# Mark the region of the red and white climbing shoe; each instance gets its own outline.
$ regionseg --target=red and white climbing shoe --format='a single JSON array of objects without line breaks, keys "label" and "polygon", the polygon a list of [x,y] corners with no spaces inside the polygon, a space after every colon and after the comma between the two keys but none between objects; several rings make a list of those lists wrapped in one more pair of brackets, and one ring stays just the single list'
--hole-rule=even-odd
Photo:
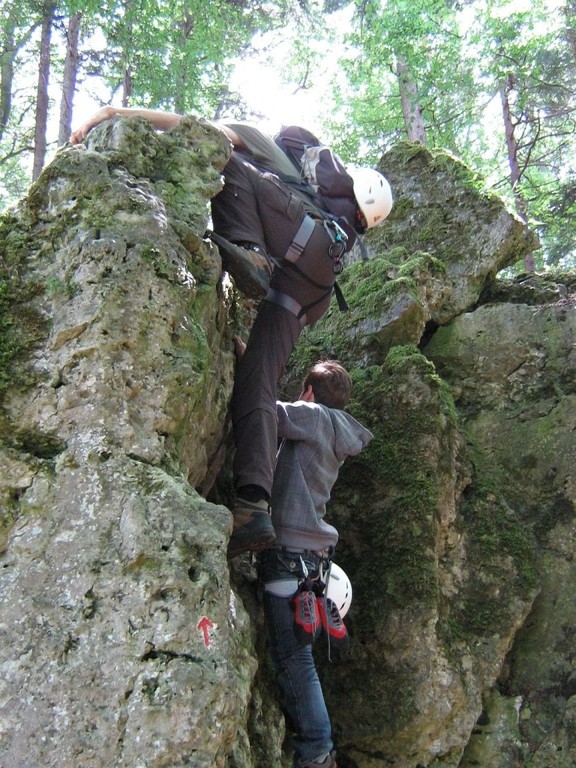
[{"label": "red and white climbing shoe", "polygon": [[316,598],[318,612],[321,620],[322,628],[327,635],[330,643],[334,647],[344,650],[348,648],[350,642],[348,632],[336,605],[331,599],[324,596],[320,596]]},{"label": "red and white climbing shoe", "polygon": [[317,601],[315,593],[304,586],[301,586],[297,593],[291,599],[291,603],[294,610],[294,632],[300,643],[304,645],[313,643],[319,636],[322,630],[322,626],[320,617],[317,607]]}]

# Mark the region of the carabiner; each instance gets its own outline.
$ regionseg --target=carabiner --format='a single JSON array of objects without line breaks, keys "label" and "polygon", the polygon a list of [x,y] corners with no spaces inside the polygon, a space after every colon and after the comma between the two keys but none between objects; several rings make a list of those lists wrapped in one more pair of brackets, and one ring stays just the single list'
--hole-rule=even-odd
[{"label": "carabiner", "polygon": [[333,260],[332,270],[335,275],[339,275],[343,270],[344,266],[342,261],[338,258]]},{"label": "carabiner", "polygon": [[345,251],[345,243],[337,240],[330,244],[328,251],[329,257],[333,260],[339,260],[343,255]]}]

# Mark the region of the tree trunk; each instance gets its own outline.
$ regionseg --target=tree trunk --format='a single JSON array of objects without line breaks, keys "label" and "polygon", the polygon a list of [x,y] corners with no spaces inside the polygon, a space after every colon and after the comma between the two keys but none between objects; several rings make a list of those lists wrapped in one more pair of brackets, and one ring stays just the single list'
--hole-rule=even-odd
[{"label": "tree trunk", "polygon": [[[510,171],[510,180],[514,196],[516,210],[521,219],[525,222],[527,221],[526,206],[519,187],[519,183],[522,175],[518,158],[518,153],[519,149],[515,134],[515,130],[509,98],[509,94],[514,88],[514,80],[513,75],[509,75],[504,86],[500,90],[500,94],[508,160]],[[535,262],[533,254],[527,254],[524,259],[524,267],[527,272],[535,272]]]},{"label": "tree trunk", "polygon": [[[189,71],[189,66],[185,57],[178,62],[178,69],[173,97],[175,111],[181,113],[186,112],[186,93],[194,84],[190,82]],[[194,17],[191,13],[186,12],[183,17],[177,22],[178,28],[178,35],[183,52],[189,49],[189,41],[194,31],[195,22]]]},{"label": "tree trunk", "polygon": [[4,24],[0,54],[0,140],[1,140],[10,116],[12,101],[12,89],[14,74],[14,61],[17,51],[15,43],[14,31],[16,26],[15,13],[12,8]]},{"label": "tree trunk", "polygon": [[565,27],[566,34],[571,50],[573,58],[576,60],[576,0],[566,0],[563,10],[566,21],[566,29]]},{"label": "tree trunk", "polygon": [[515,190],[521,176],[518,160],[518,145],[515,136],[515,128],[512,117],[512,113],[509,100],[509,94],[514,88],[513,75],[509,75],[505,84],[500,90],[500,94],[505,134],[506,147],[512,188]]},{"label": "tree trunk", "polygon": [[64,66],[58,137],[58,145],[64,145],[70,136],[74,97],[78,68],[78,46],[81,21],[83,13],[78,11],[69,20],[67,35],[66,53]]},{"label": "tree trunk", "polygon": [[132,67],[128,66],[124,71],[122,94],[122,107],[129,107],[130,105],[132,93]]},{"label": "tree trunk", "polygon": [[[0,141],[2,139],[11,114],[14,77],[14,62],[19,51],[27,44],[38,24],[32,22],[29,28],[23,33],[19,28],[20,16],[17,2],[5,4],[5,19],[1,24],[0,53]],[[20,32],[18,42],[16,42],[16,30]]]},{"label": "tree trunk", "polygon": [[43,167],[46,153],[46,136],[49,100],[48,95],[48,88],[50,69],[50,49],[52,26],[55,5],[49,4],[44,7],[42,26],[37,93],[33,171],[32,177],[33,181],[37,180]]},{"label": "tree trunk", "polygon": [[397,56],[397,72],[399,84],[399,90],[402,108],[402,112],[408,137],[412,141],[420,143],[426,147],[426,135],[421,106],[418,97],[417,85],[412,79],[409,66],[403,57]]}]

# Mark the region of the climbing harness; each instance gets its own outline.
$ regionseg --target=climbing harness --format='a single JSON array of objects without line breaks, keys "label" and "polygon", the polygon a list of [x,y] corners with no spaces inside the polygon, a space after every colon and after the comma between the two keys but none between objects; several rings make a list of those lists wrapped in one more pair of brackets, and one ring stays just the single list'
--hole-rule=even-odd
[{"label": "climbing harness", "polygon": [[[337,283],[326,285],[317,282],[298,267],[297,262],[304,251],[314,231],[318,220],[309,213],[306,214],[285,254],[284,258],[280,260],[274,259],[276,267],[282,270],[290,269],[296,272],[303,279],[320,290],[322,294],[313,302],[304,306],[287,294],[271,287],[265,297],[270,302],[280,305],[296,316],[303,328],[307,323],[307,313],[334,291],[340,311],[345,311],[349,308]],[[341,274],[343,268],[342,258],[345,252],[348,238],[346,233],[334,218],[327,219],[324,215],[321,219],[325,230],[331,241],[326,253],[332,262],[332,270],[335,275]]]}]

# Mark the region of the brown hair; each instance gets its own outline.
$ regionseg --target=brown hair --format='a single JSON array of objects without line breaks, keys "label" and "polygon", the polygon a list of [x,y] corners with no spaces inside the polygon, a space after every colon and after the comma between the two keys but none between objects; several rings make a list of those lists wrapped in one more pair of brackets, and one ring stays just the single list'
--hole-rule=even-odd
[{"label": "brown hair", "polygon": [[316,403],[317,402],[331,408],[344,408],[350,399],[352,388],[352,380],[348,372],[337,360],[320,360],[311,368],[303,382],[303,389],[312,386]]}]

